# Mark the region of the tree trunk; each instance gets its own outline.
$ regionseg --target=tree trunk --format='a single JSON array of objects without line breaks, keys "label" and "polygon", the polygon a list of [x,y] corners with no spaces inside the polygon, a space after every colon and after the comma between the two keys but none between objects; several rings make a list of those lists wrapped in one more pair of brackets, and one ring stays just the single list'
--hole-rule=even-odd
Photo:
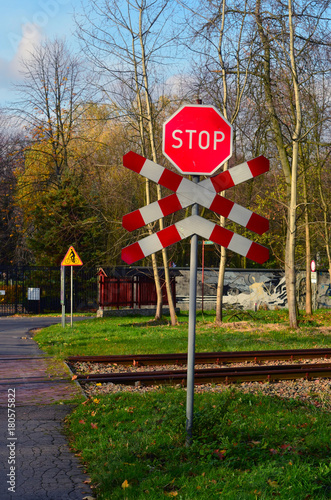
[{"label": "tree trunk", "polygon": [[[139,114],[138,118],[139,122],[139,128],[141,143],[141,148],[142,156],[146,156],[145,142],[143,110],[138,74],[137,61],[135,51],[134,38],[132,38],[132,49],[134,69],[136,90],[136,94],[138,106]],[[151,255],[152,261],[152,266],[156,292],[157,301],[156,305],[155,320],[158,320],[162,318],[162,303],[163,299],[161,286],[156,257],[155,253]],[[150,183],[148,179],[146,179],[145,189],[146,197],[146,205],[150,204]],[[153,234],[153,232],[150,224],[149,223],[148,228],[149,235]]]},{"label": "tree trunk", "polygon": [[[289,322],[291,328],[297,328],[296,288],[295,265],[296,220],[296,191],[298,150],[298,140],[301,127],[301,120],[299,129],[297,121],[296,131],[292,141],[293,148],[292,167],[292,172],[288,159],[281,129],[280,122],[277,116],[273,95],[273,91],[271,75],[271,54],[270,41],[263,25],[262,17],[260,12],[261,0],[257,0],[256,5],[255,16],[259,35],[263,49],[263,79],[264,91],[271,124],[286,183],[286,196],[288,207],[287,229],[285,255],[285,275],[288,305],[289,311]],[[293,29],[290,28],[291,38],[291,66],[295,63],[293,52]],[[296,106],[299,104],[298,86],[295,90]],[[296,80],[296,74],[293,80]]]},{"label": "tree trunk", "polygon": [[317,144],[317,154],[318,176],[318,186],[323,214],[323,230],[324,236],[325,246],[328,262],[328,270],[331,284],[331,254],[329,240],[330,242],[330,232],[328,218],[328,206],[324,195],[324,191],[322,183],[322,167],[321,163],[320,158],[319,146]]},{"label": "tree trunk", "polygon": [[[226,263],[226,251],[225,247],[221,247],[221,253],[219,269],[217,288],[216,312],[216,318],[215,318],[217,323],[221,323],[223,320],[223,299],[224,283],[224,279]],[[222,227],[222,222],[221,225]]]},{"label": "tree trunk", "polygon": [[305,240],[306,254],[305,258],[306,262],[306,289],[305,308],[307,315],[312,315],[312,297],[311,274],[311,247],[310,240],[309,217],[308,205],[307,188],[307,182],[305,168],[303,170],[303,190],[305,213],[304,211],[305,223]]},{"label": "tree trunk", "polygon": [[[142,7],[140,10],[139,28],[139,32],[141,51],[141,60],[145,95],[147,112],[147,116],[149,135],[149,140],[152,153],[152,158],[155,163],[157,163],[157,156],[155,144],[155,137],[153,123],[153,116],[148,81],[145,53],[145,49],[143,37],[142,24]],[[177,319],[172,294],[170,280],[170,275],[168,265],[167,250],[163,247],[162,254],[163,262],[168,303],[171,321],[171,325],[173,326],[177,324]],[[162,196],[160,185],[157,185],[157,194],[158,200],[161,200]],[[159,225],[161,231],[164,228],[163,219],[159,219]]]}]

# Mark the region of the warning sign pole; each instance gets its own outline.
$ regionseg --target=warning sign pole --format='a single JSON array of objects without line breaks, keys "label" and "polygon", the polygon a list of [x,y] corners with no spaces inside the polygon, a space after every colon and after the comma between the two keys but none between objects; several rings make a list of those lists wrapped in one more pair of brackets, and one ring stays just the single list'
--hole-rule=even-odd
[{"label": "warning sign pole", "polygon": [[62,327],[65,327],[65,266],[61,265],[61,299],[62,319]]},{"label": "warning sign pole", "polygon": [[[62,326],[65,327],[65,292],[64,294],[65,288],[65,272],[64,270],[66,266],[71,266],[71,280],[70,278],[71,286],[71,291],[70,295],[71,299],[71,319],[70,323],[73,328],[73,266],[79,266],[84,265],[82,261],[73,247],[74,246],[70,246],[61,264],[61,294],[62,314]],[[63,275],[62,273],[63,268]]]},{"label": "warning sign pole", "polygon": [[73,266],[71,266],[71,281],[70,279],[71,287],[71,298],[70,302],[71,308],[70,321],[71,329],[73,326]]}]

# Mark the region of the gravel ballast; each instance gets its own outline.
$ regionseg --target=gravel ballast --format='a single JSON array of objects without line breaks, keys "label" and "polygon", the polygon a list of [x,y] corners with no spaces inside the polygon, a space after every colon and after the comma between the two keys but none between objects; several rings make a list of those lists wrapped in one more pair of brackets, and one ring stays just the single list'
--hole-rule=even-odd
[{"label": "gravel ballast", "polygon": [[[195,386],[195,392],[198,393],[209,391],[215,393],[229,390],[230,387],[242,392],[273,397],[277,397],[296,400],[307,404],[311,404],[319,408],[329,411],[331,410],[331,379],[318,379],[308,380],[304,379],[288,380],[276,382],[249,382],[237,383],[229,385],[221,384],[200,384]],[[179,368],[179,365],[143,366],[123,366],[115,364],[107,364],[109,365],[94,363],[78,362],[70,366],[74,374],[84,374],[128,372],[174,370]],[[157,385],[153,386],[115,384],[111,383],[96,383],[93,382],[84,384],[83,390],[88,397],[97,397],[103,394],[107,394],[123,392],[132,392],[141,393],[159,390],[161,386]],[[317,363],[329,362],[329,359],[316,359],[314,360],[298,360],[297,362],[310,364]],[[210,365],[197,365],[196,369],[211,368],[220,368],[220,365]],[[236,366],[254,366],[254,363],[231,364],[232,369]],[[288,361],[274,361],[270,364],[277,365],[284,365],[289,364]],[[174,387],[182,388],[181,384]],[[180,369],[186,368],[184,364]],[[269,365],[265,361],[263,365]],[[224,367],[230,365],[221,365]]]}]

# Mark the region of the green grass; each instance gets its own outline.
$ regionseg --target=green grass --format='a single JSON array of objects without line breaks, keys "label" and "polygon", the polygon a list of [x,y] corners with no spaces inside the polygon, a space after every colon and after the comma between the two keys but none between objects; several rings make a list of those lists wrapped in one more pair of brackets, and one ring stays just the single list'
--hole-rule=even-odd
[{"label": "green grass", "polygon": [[221,498],[230,500],[271,499],[275,497],[286,500],[331,499],[331,485],[330,414],[314,407],[295,402],[255,395],[247,395],[233,389],[221,394],[205,393],[195,395],[194,439],[191,447],[185,447],[185,390],[168,389],[143,394],[131,393],[114,394],[97,398],[79,406],[67,419],[72,445],[87,465],[87,471],[96,490],[98,499],[156,499],[171,497],[188,500]]},{"label": "green grass", "polygon": [[[196,393],[194,407],[194,433],[192,447],[185,447],[186,393],[183,389],[161,389],[155,392],[141,393],[119,393],[94,397],[79,405],[67,420],[67,430],[72,446],[83,461],[98,500],[178,498],[187,500],[206,499],[250,500],[279,498],[285,500],[331,499],[331,464],[330,415],[325,408],[280,398],[245,394],[236,389],[218,393]],[[60,325],[45,328],[34,337],[45,352],[63,359],[70,355],[146,353],[187,352],[188,316],[184,313],[178,316],[179,325],[170,327],[167,319],[157,322],[139,317],[93,319],[75,323],[72,329],[68,324],[64,330]],[[331,313],[322,309],[309,318],[301,312],[299,330],[289,329],[287,311],[259,311],[238,316],[230,312],[225,320],[232,320],[220,326],[215,324],[213,312],[197,315],[196,336],[196,351],[238,350],[331,347]]]},{"label": "green grass", "polygon": [[[187,352],[188,318],[187,313],[183,313],[178,316],[179,325],[170,327],[167,319],[158,322],[140,317],[119,317],[95,319],[75,322],[72,329],[68,323],[64,329],[60,324],[44,329],[34,337],[42,349],[49,354],[63,359],[71,355],[125,354]],[[261,311],[253,312],[244,317],[244,321],[238,321],[237,317],[230,313],[231,323],[226,323],[222,326],[215,324],[213,312],[197,314],[196,333],[196,351],[222,351],[280,349],[320,347],[331,347],[331,331],[321,330],[322,326],[331,327],[331,313],[326,310],[319,310],[310,318],[301,313],[300,322],[300,329],[294,330],[289,328],[287,311]]]}]

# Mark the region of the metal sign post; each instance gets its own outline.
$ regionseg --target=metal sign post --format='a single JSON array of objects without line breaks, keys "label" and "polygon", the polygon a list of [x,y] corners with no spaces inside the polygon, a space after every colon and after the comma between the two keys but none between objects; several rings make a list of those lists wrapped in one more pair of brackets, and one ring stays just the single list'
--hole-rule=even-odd
[{"label": "metal sign post", "polygon": [[65,266],[61,265],[61,299],[62,319],[62,327],[65,327]]},{"label": "metal sign post", "polygon": [[[186,430],[187,434],[186,439],[186,445],[189,446],[192,440],[194,404],[194,377],[195,355],[195,344],[196,322],[196,307],[197,285],[198,244],[198,235],[194,234],[191,239],[190,270],[189,306],[188,342],[187,369],[187,392],[186,415]],[[199,215],[199,207],[197,203],[192,206],[192,215]],[[198,183],[199,181],[199,176],[193,176],[193,182]]]},{"label": "metal sign post", "polygon": [[[70,246],[61,264],[61,294],[62,314],[62,326],[65,327],[65,292],[64,294],[65,288],[65,274],[64,270],[65,266],[71,266],[71,294],[70,292],[71,300],[71,319],[70,323],[73,328],[73,266],[79,266],[84,265],[82,261],[75,250],[72,246]],[[62,272],[63,268],[63,274]]]},{"label": "metal sign post", "polygon": [[71,316],[70,324],[72,329],[73,325],[73,266],[71,266],[71,302],[70,300],[71,306]]}]

